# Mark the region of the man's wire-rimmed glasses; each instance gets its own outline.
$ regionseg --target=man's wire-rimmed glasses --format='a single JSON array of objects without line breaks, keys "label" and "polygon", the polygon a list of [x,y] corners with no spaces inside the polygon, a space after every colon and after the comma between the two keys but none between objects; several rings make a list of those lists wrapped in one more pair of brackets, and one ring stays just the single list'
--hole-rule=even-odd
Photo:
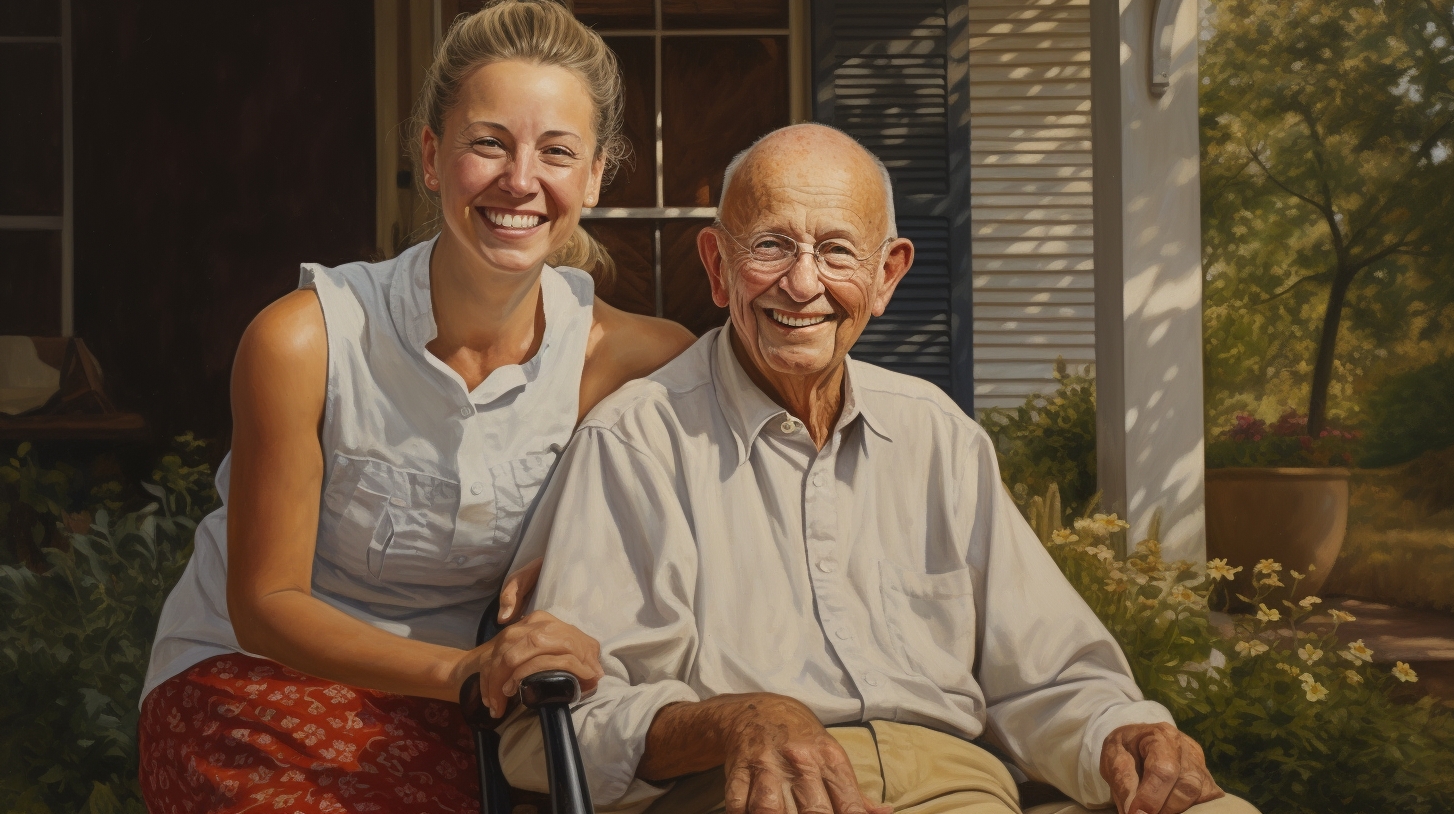
[{"label": "man's wire-rimmed glasses", "polygon": [[801,253],[806,251],[814,257],[819,275],[837,281],[849,280],[869,261],[877,257],[894,238],[888,237],[875,249],[862,255],[852,241],[836,237],[809,244],[779,233],[765,232],[754,233],[744,242],[725,228],[719,220],[712,226],[730,238],[747,257],[742,264],[744,272],[757,277],[770,278],[782,275],[794,264]]}]

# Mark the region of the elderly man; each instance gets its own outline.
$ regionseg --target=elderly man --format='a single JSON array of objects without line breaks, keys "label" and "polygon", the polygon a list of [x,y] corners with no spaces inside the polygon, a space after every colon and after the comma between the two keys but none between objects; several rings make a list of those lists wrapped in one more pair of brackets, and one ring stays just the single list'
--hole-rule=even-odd
[{"label": "elderly man", "polygon": [[[971,741],[985,736],[1030,777],[1050,783],[1086,806],[1115,803],[1123,814],[1246,812],[1252,808],[1218,789],[1195,742],[1177,731],[1164,707],[1143,700],[1116,643],[1057,570],[1000,485],[994,452],[984,432],[935,386],[846,357],[871,315],[881,314],[914,258],[911,241],[895,237],[889,180],[881,164],[848,136],[824,126],[799,125],[766,136],[729,166],[718,224],[701,231],[698,244],[717,304],[729,307],[731,319],[658,372],[624,387],[591,411],[568,448],[523,543],[521,563],[549,549],[534,603],[600,640],[605,677],[574,713],[591,790],[601,807],[670,812],[1019,812],[1016,785],[1004,763]],[[534,727],[518,722],[505,730],[506,772],[517,786],[542,787]]]}]

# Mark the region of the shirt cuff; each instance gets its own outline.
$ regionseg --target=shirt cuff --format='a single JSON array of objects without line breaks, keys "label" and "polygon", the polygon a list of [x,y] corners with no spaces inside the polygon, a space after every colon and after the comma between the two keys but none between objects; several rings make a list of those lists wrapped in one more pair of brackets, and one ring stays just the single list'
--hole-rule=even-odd
[{"label": "shirt cuff", "polygon": [[1112,802],[1109,785],[1100,773],[1100,763],[1102,748],[1107,737],[1118,728],[1131,724],[1167,723],[1176,726],[1170,711],[1160,704],[1150,701],[1138,701],[1122,704],[1108,709],[1087,726],[1082,749],[1080,772],[1080,794],[1076,795],[1079,803],[1088,807],[1103,806]]},{"label": "shirt cuff", "polygon": [[636,771],[645,751],[647,735],[658,711],[671,703],[700,701],[699,696],[686,683],[670,680],[632,686],[616,677],[606,676],[600,682],[594,695],[576,707],[573,713],[591,796],[598,806],[608,807],[660,795],[668,789],[648,784],[636,778]]}]

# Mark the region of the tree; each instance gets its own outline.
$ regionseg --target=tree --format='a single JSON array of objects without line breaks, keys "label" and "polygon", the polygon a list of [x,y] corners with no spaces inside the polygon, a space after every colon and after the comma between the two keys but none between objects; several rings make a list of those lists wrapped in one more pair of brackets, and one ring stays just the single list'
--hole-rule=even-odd
[{"label": "tree", "polygon": [[[1454,271],[1454,0],[1213,0],[1202,60],[1204,263],[1210,274],[1230,279],[1209,280],[1209,294],[1236,290],[1257,315],[1216,323],[1222,315],[1209,314],[1209,322],[1255,348],[1209,346],[1209,369],[1224,363],[1218,353],[1268,358],[1299,344],[1315,347],[1307,369],[1308,433],[1316,435],[1325,427],[1346,308],[1356,304],[1371,327],[1394,332],[1409,326],[1389,317],[1389,307],[1413,290],[1447,297]],[[1297,323],[1317,318],[1315,337],[1292,333]],[[1447,328],[1437,319],[1417,327],[1425,332]]]}]

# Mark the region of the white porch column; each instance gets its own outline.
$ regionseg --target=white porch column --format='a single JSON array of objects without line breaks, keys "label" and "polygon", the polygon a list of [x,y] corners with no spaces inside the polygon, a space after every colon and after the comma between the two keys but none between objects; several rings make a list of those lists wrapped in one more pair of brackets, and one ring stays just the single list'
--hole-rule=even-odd
[{"label": "white porch column", "polygon": [[1197,0],[1158,0],[1180,6],[1172,31],[1169,88],[1159,98],[1150,91],[1157,0],[1092,0],[1092,102],[1098,401],[1098,478],[1106,504],[1131,522],[1130,540],[1141,540],[1157,510],[1161,512],[1161,540],[1166,558],[1200,560],[1205,558],[1204,483],[1197,48]]}]

